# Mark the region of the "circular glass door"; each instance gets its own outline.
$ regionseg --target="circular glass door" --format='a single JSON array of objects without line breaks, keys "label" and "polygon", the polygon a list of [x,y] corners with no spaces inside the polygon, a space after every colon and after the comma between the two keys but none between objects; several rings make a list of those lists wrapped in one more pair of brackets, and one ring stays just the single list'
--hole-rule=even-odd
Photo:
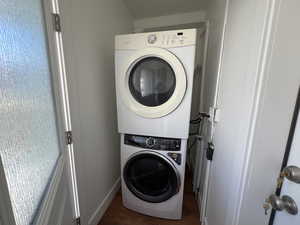
[{"label": "circular glass door", "polygon": [[160,58],[154,57],[148,57],[144,58],[135,64],[130,73],[129,78],[129,88],[132,95],[136,101],[145,106],[153,107],[161,105],[168,101],[173,94],[176,86],[176,78],[173,70],[171,66],[167,62]]},{"label": "circular glass door", "polygon": [[155,203],[159,203],[167,200],[173,196],[178,192],[180,183],[180,179],[175,167],[163,156],[159,154],[149,153],[139,153],[128,160],[124,168],[123,173],[124,180],[128,188],[134,195],[143,200],[149,202]]},{"label": "circular glass door", "polygon": [[124,104],[132,111],[141,116],[147,118],[157,118],[162,117],[170,113],[179,106],[185,94],[187,85],[187,79],[185,70],[180,60],[172,53],[167,50],[159,48],[146,48],[138,51],[127,59],[124,59],[124,63],[120,67],[117,77],[117,86]]}]

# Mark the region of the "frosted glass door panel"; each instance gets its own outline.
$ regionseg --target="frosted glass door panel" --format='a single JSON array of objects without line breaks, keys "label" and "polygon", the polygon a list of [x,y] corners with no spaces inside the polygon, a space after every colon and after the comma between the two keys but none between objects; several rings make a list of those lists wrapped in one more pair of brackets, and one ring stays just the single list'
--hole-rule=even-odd
[{"label": "frosted glass door panel", "polygon": [[0,114],[0,152],[4,167],[16,222],[19,225],[27,225],[32,224],[40,203],[43,198],[56,163],[60,153],[56,122],[53,94],[47,49],[47,44],[41,0],[0,0]]}]

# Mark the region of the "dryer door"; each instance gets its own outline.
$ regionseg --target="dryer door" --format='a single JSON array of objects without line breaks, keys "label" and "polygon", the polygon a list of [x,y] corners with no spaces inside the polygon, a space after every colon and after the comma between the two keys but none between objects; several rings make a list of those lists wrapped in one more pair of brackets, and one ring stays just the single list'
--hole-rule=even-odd
[{"label": "dryer door", "polygon": [[156,118],[164,116],[173,111],[181,102],[184,96],[186,89],[186,74],[183,66],[176,56],[170,52],[166,50],[158,48],[149,48],[138,52],[124,64],[123,73],[124,77],[123,82],[120,86],[124,103],[134,112],[141,116],[149,118]]},{"label": "dryer door", "polygon": [[163,155],[155,152],[147,151],[143,151],[134,155],[129,159],[124,167],[123,172],[123,177],[127,187],[135,196],[144,201],[154,203],[158,203],[163,202],[167,200],[173,196],[179,191],[180,185],[180,177],[178,172],[176,168],[170,160]]}]

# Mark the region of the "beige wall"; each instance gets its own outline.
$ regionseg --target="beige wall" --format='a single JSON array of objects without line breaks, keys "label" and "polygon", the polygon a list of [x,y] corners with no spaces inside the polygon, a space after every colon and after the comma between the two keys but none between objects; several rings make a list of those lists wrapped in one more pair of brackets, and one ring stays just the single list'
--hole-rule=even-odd
[{"label": "beige wall", "polygon": [[72,119],[75,147],[75,154],[78,177],[80,207],[82,216],[82,224],[95,224],[105,209],[105,198],[117,182],[120,175],[120,163],[119,136],[117,130],[116,105],[115,98],[114,65],[114,35],[121,33],[129,33],[133,31],[133,21],[127,9],[121,0],[111,0],[107,1],[91,0],[66,0],[61,2],[64,41],[68,78],[70,89]]}]

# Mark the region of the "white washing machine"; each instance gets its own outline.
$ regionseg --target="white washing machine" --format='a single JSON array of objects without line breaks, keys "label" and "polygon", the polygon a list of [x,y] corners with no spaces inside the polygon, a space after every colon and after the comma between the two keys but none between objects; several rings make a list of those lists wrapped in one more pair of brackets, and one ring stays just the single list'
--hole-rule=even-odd
[{"label": "white washing machine", "polygon": [[134,134],[188,139],[191,106],[196,42],[196,29],[187,29],[185,30],[180,30],[122,35],[116,36],[115,43],[115,71],[118,117],[118,128],[120,133]]},{"label": "white washing machine", "polygon": [[121,136],[121,163],[122,185],[122,197],[124,206],[137,212],[155,217],[170,219],[181,219],[182,213],[183,194],[184,188],[184,181],[186,154],[186,140],[170,138],[163,138],[123,134]]}]

